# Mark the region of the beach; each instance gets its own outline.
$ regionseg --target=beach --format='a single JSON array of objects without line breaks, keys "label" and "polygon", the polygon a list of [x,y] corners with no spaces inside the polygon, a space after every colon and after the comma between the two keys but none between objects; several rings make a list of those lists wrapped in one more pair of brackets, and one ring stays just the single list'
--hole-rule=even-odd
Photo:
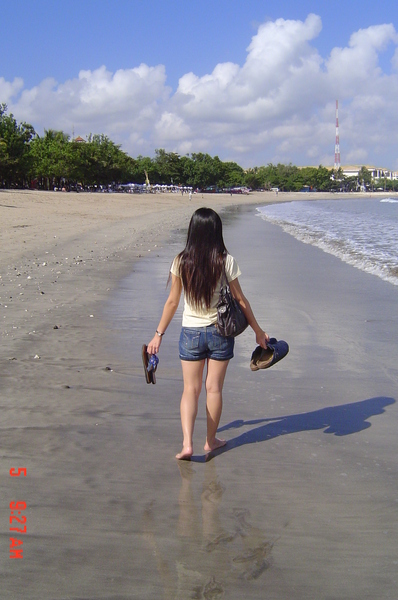
[{"label": "beach", "polygon": [[[1,550],[3,569],[1,597],[9,599],[140,599],[237,598],[367,600],[395,598],[398,560],[397,357],[397,288],[289,235],[256,216],[256,206],[298,198],[312,200],[334,195],[266,193],[236,196],[163,194],[146,195],[0,191],[1,271],[1,405],[2,409]],[[167,292],[166,283],[171,260],[182,249],[190,216],[198,206],[210,206],[222,214],[226,244],[242,269],[241,283],[259,322],[270,335],[288,341],[291,350],[285,359],[267,371],[251,372],[248,364],[256,341],[249,330],[237,339],[234,358],[227,372],[220,432],[228,445],[207,461],[202,449],[205,435],[204,397],[197,420],[193,461],[177,462],[174,457],[181,444],[179,406],[182,384],[177,348],[181,319],[181,307],[162,341],[156,386],[145,384],[140,347],[153,336]],[[26,502],[22,559],[10,560],[10,502]],[[11,477],[12,468],[26,468],[26,476]]]}]

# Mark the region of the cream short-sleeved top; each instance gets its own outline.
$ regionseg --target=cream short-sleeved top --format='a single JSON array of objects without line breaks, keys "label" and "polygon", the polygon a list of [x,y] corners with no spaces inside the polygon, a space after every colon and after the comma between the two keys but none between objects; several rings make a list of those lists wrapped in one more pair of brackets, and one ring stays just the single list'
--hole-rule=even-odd
[{"label": "cream short-sleeved top", "polygon": [[[217,284],[217,285],[212,298],[211,305],[209,309],[205,307],[198,309],[190,305],[184,293],[184,306],[182,322],[182,327],[203,327],[211,325],[217,322],[217,305],[219,298],[221,283],[221,278]],[[231,255],[227,254],[225,261],[225,269],[228,281],[228,282],[232,281],[240,276],[241,272],[236,261]],[[175,257],[170,270],[173,275],[179,277],[179,264],[178,257]]]}]

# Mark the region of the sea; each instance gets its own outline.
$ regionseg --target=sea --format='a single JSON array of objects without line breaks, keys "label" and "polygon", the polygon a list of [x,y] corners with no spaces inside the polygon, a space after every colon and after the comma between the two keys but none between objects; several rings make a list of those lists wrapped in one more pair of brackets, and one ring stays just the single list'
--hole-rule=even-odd
[{"label": "sea", "polygon": [[331,200],[299,201],[285,202],[256,208],[259,216],[263,219],[278,225],[286,232],[305,243],[314,245],[326,252],[334,255],[352,266],[372,274],[394,285],[398,286],[398,199],[387,197],[382,198],[366,198],[350,199],[338,198]]}]

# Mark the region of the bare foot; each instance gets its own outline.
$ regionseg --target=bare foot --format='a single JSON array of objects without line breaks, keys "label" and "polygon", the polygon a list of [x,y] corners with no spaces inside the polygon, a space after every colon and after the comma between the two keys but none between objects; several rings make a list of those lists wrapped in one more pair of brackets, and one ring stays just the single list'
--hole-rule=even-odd
[{"label": "bare foot", "polygon": [[223,440],[216,438],[213,440],[215,441],[210,444],[206,439],[206,442],[204,448],[205,452],[210,452],[218,449],[226,445],[226,440]]},{"label": "bare foot", "polygon": [[190,460],[193,454],[193,448],[191,447],[183,447],[181,452],[177,454],[176,455],[176,459],[181,460]]}]

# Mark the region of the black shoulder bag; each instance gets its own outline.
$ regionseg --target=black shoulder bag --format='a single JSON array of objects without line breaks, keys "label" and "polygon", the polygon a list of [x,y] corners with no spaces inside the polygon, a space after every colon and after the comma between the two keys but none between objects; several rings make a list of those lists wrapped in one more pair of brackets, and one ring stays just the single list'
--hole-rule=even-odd
[{"label": "black shoulder bag", "polygon": [[229,286],[225,270],[225,263],[224,261],[221,281],[221,285],[219,299],[217,306],[217,328],[220,334],[225,337],[235,337],[242,333],[248,326],[248,322],[238,302],[234,299]]}]

